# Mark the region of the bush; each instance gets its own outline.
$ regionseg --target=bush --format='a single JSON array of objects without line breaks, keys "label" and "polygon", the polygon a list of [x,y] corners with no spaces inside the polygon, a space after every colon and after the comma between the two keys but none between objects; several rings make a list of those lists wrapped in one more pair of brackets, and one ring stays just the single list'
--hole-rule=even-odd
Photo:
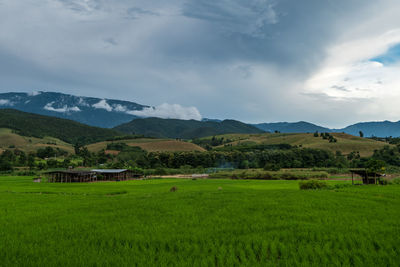
[{"label": "bush", "polygon": [[326,182],[315,180],[310,180],[308,181],[301,181],[299,184],[300,189],[303,190],[311,190],[324,189],[328,188],[328,186]]},{"label": "bush", "polygon": [[391,181],[392,184],[400,185],[400,178],[396,178],[392,180]]},{"label": "bush", "polygon": [[0,161],[0,171],[5,172],[14,170],[13,169],[13,167],[12,163],[8,161],[2,161],[4,160]]},{"label": "bush", "polygon": [[166,170],[167,169],[161,168],[157,168],[154,173],[156,175],[166,175],[168,174]]},{"label": "bush", "polygon": [[278,171],[282,168],[277,164],[273,163],[266,163],[264,167],[264,170],[269,171]]},{"label": "bush", "polygon": [[390,183],[387,179],[381,178],[378,179],[378,184],[381,185],[388,185]]},{"label": "bush", "polygon": [[17,172],[16,175],[19,176],[34,176],[38,175],[38,173],[34,171],[19,171],[21,172]]}]

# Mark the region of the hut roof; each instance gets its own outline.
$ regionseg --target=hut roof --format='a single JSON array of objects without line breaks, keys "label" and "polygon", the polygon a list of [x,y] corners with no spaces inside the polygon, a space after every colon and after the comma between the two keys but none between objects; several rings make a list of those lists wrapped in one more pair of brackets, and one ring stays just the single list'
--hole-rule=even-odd
[{"label": "hut roof", "polygon": [[45,173],[48,174],[60,173],[69,174],[77,174],[81,175],[88,174],[92,174],[95,172],[93,171],[76,170],[59,170],[57,171],[50,171]]},{"label": "hut roof", "polygon": [[122,173],[128,171],[127,169],[93,169],[92,172],[101,173]]},{"label": "hut roof", "polygon": [[365,177],[370,176],[368,177],[372,177],[376,176],[379,177],[383,176],[382,174],[375,172],[369,171],[365,169],[351,169],[350,172],[351,172],[358,175]]}]

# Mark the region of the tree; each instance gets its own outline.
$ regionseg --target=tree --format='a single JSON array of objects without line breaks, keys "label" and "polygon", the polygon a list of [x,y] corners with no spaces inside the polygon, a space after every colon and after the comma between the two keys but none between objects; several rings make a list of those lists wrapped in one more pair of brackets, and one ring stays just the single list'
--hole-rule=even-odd
[{"label": "tree", "polygon": [[381,160],[371,159],[366,164],[368,172],[372,172],[374,173],[375,185],[377,181],[376,174],[380,172],[385,172],[385,168],[386,164],[384,161]]},{"label": "tree", "polygon": [[6,159],[4,158],[0,158],[0,171],[12,171],[13,169],[12,163]]},{"label": "tree", "polygon": [[364,137],[364,133],[361,131],[359,131],[359,135],[362,139]]},{"label": "tree", "polygon": [[33,153],[29,153],[28,155],[27,162],[28,167],[32,170],[34,168],[35,164],[35,155]]},{"label": "tree", "polygon": [[319,135],[318,131],[317,130],[314,134],[314,137],[318,137]]},{"label": "tree", "polygon": [[25,152],[21,151],[19,154],[18,161],[20,165],[21,166],[22,166],[26,165],[27,161],[27,156]]},{"label": "tree", "polygon": [[377,173],[379,172],[383,172],[385,171],[386,163],[383,161],[381,160],[371,159],[367,162],[366,166],[368,170],[368,171]]}]

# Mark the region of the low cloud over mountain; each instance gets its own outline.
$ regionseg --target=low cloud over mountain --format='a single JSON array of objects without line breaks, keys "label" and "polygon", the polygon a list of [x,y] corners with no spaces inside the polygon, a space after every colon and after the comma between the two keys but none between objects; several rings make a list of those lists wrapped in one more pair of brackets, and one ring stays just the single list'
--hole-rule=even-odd
[{"label": "low cloud over mountain", "polygon": [[196,107],[186,107],[176,104],[164,104],[154,107],[138,104],[133,102],[116,100],[87,97],[83,97],[51,92],[35,92],[33,93],[8,93],[0,94],[0,108],[12,108],[28,112],[71,119],[80,122],[95,126],[111,128],[122,123],[128,122],[135,118],[142,117],[152,117],[167,118],[189,120],[201,120],[202,116]]}]

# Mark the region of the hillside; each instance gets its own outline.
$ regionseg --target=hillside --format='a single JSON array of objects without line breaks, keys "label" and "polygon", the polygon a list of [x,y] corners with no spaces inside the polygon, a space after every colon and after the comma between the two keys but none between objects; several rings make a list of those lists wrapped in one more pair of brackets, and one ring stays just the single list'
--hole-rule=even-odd
[{"label": "hillside", "polygon": [[[166,139],[152,139],[144,138],[143,139],[139,139],[119,140],[114,143],[124,143],[130,146],[135,147],[139,147],[148,152],[175,152],[198,151],[202,152],[206,150],[192,143],[182,141]],[[105,142],[100,142],[88,145],[89,151],[94,152],[98,152],[103,149],[106,150],[108,144],[113,143],[110,141],[103,141]]]},{"label": "hillside", "polygon": [[[328,150],[334,153],[338,150],[344,154],[348,154],[354,151],[359,151],[361,156],[371,156],[375,149],[380,149],[384,146],[389,144],[382,142],[341,133],[331,133],[337,139],[337,143],[331,143],[327,140],[325,140],[320,137],[316,137],[312,134],[301,133],[297,134],[293,133],[286,133],[272,134],[266,133],[264,134],[232,134],[217,136],[217,138],[225,137],[223,139],[231,141],[227,144],[232,144],[233,146],[242,145],[262,144],[269,145],[288,144],[292,146],[300,146],[306,148],[311,148]],[[218,147],[225,147],[223,145]]]},{"label": "hillside", "polygon": [[385,121],[371,122],[366,122],[358,123],[339,129],[332,129],[324,127],[319,126],[308,122],[301,121],[292,123],[286,122],[270,123],[266,123],[254,124],[254,126],[264,131],[274,133],[272,132],[278,131],[282,133],[312,133],[317,131],[320,132],[334,132],[341,133],[343,132],[352,135],[359,136],[359,132],[362,131],[365,137],[370,137],[374,136],[379,137],[400,137],[400,121],[396,122]]},{"label": "hillside", "polygon": [[74,144],[78,142],[82,144],[86,144],[104,140],[120,135],[120,133],[114,130],[94,127],[82,124],[74,121],[52,117],[28,113],[10,109],[0,109],[0,128],[6,128],[14,130],[19,135],[38,138],[51,137],[56,138],[68,143]]},{"label": "hillside", "polygon": [[149,118],[144,119],[136,119],[128,123],[116,127],[113,129],[130,134],[139,134],[161,138],[171,138],[190,139],[216,135],[230,133],[262,133],[263,131],[253,126],[238,121],[230,120],[225,120],[221,122],[215,121],[206,121],[184,120],[171,119]]},{"label": "hillside", "polygon": [[43,115],[56,117],[73,120],[88,125],[106,128],[111,128],[120,124],[128,122],[137,117],[129,112],[149,107],[132,102],[109,99],[105,99],[90,97],[84,97],[54,92],[37,92],[32,94],[24,93],[4,93],[0,94],[0,108],[10,108],[26,112]]},{"label": "hillside", "polygon": [[74,150],[72,145],[53,137],[48,137],[40,138],[23,136],[13,133],[11,129],[0,128],[0,152],[9,149],[18,149],[25,152],[36,152],[38,149],[46,147],[51,147],[55,149],[58,148],[73,154]]}]

